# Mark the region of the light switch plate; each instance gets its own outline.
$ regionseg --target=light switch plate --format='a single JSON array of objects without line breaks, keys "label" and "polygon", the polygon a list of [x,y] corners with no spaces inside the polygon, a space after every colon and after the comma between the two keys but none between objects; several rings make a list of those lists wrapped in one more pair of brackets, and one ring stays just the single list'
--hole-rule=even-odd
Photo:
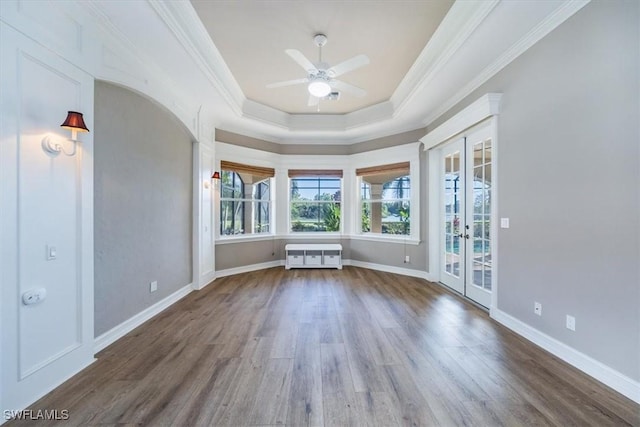
[{"label": "light switch plate", "polygon": [[501,218],[500,220],[500,224],[501,228],[509,228],[509,218]]},{"label": "light switch plate", "polygon": [[57,250],[55,246],[50,245],[46,245],[46,259],[49,260],[55,260],[57,257]]}]

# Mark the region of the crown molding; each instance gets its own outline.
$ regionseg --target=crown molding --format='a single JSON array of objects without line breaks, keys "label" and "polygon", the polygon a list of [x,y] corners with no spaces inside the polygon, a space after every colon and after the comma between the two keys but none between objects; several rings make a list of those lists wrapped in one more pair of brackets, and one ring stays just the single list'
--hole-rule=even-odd
[{"label": "crown molding", "polygon": [[451,58],[491,12],[501,0],[491,0],[478,2],[455,2],[429,41],[395,91],[390,100],[394,106],[394,116],[400,114],[417,92],[431,81],[437,73]]},{"label": "crown molding", "polygon": [[434,110],[424,119],[423,124],[428,125],[455,106],[459,102],[504,68],[545,36],[589,3],[592,0],[569,0],[562,5],[537,25],[523,37],[503,53],[500,57],[485,68],[472,80],[465,85],[450,98],[439,107]]},{"label": "crown molding", "polygon": [[420,140],[424,145],[424,150],[426,151],[435,146],[459,134],[474,125],[489,117],[500,113],[500,106],[502,95],[501,93],[488,93],[477,100],[460,112],[430,132]]},{"label": "crown molding", "polygon": [[171,1],[147,0],[149,4],[167,26],[179,42],[196,63],[204,74],[210,81],[215,89],[221,94],[226,102],[236,115],[243,115],[242,107],[246,98],[220,53],[211,39],[203,24],[189,1]]}]

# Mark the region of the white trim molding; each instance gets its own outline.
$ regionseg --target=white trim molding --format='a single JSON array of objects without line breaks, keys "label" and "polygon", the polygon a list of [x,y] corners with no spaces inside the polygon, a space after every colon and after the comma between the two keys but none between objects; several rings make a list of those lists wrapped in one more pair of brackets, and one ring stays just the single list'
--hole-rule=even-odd
[{"label": "white trim molding", "polygon": [[355,260],[348,259],[343,261],[343,265],[347,266],[351,266],[370,269],[373,270],[391,273],[428,280],[426,272],[422,270],[410,269],[386,265]]},{"label": "white trim molding", "polygon": [[452,138],[485,119],[500,113],[500,105],[502,97],[502,93],[488,93],[430,132],[420,140],[424,145],[424,150],[428,150]]},{"label": "white trim molding", "polygon": [[492,309],[490,315],[492,318],[501,324],[573,366],[632,400],[640,404],[640,382],[634,380],[598,361],[534,328],[499,309]]},{"label": "white trim molding", "polygon": [[[456,137],[462,137],[466,132],[488,124],[492,128],[493,154],[492,180],[494,188],[494,194],[497,194],[498,158],[498,134],[497,121],[500,110],[502,94],[498,93],[487,93],[420,139],[424,146],[424,150],[428,152],[428,167],[429,221],[428,225],[430,239],[427,263],[430,280],[440,282],[440,217],[441,195],[440,178],[442,171],[439,157],[440,153],[439,146]],[[498,261],[496,257],[493,267],[494,284],[490,309],[497,306],[497,281]],[[498,217],[497,202],[497,197],[494,197],[495,206],[492,210],[491,218],[492,228],[491,232],[493,236],[498,236],[495,226]],[[497,253],[498,241],[493,239],[493,253]]]},{"label": "white trim molding", "polygon": [[261,270],[285,265],[285,259],[281,260],[278,260],[255,264],[248,265],[221,270],[216,272],[216,278],[220,278],[233,275]]},{"label": "white trim molding", "polygon": [[95,338],[94,343],[94,352],[97,353],[124,336],[134,329],[163,311],[193,291],[192,284],[188,284],[160,301],[135,315],[115,327]]}]

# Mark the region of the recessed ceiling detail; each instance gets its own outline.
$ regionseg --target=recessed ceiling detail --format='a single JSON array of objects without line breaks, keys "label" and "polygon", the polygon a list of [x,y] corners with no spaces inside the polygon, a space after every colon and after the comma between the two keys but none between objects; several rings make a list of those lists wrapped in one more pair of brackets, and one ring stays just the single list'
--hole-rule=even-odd
[{"label": "recessed ceiling detail", "polygon": [[313,42],[314,34],[325,33],[329,40],[323,51],[323,61],[334,65],[360,54],[366,55],[370,60],[370,64],[340,77],[345,83],[365,89],[367,93],[364,97],[342,95],[339,102],[323,103],[320,111],[324,114],[343,114],[388,101],[451,7],[453,0],[424,1],[375,1],[339,2],[277,1],[251,2],[192,0],[192,4],[208,33],[247,99],[290,114],[315,114],[317,109],[315,105],[308,106],[308,93],[295,86],[281,88],[276,92],[266,86],[277,81],[300,79],[300,66],[282,53],[287,49],[295,49],[314,62],[319,50]]},{"label": "recessed ceiling detail", "polygon": [[[410,26],[414,13],[418,16],[423,5],[444,4],[439,1],[278,2],[192,1],[149,0],[131,3],[125,14],[119,2],[104,0],[82,3],[103,31],[116,42],[118,49],[110,47],[104,52],[115,52],[137,72],[131,74],[126,67],[113,79],[163,101],[187,126],[207,134],[214,128],[276,143],[348,145],[427,127],[558,26],[587,4],[590,0],[554,0],[517,2],[508,0],[446,1],[439,18],[433,21],[420,19],[419,30],[426,26],[430,28],[425,34]],[[319,115],[308,104],[308,92],[295,86],[281,88],[275,97],[266,84],[300,78],[300,67],[284,51],[295,47],[307,58],[315,58],[317,47],[311,40],[319,32],[325,32],[330,40],[322,61],[335,65],[362,53],[370,59],[370,64],[339,76],[346,83],[366,89],[367,93],[363,98],[340,96],[338,101],[327,101]],[[398,66],[394,54],[407,48],[415,53],[405,57],[404,71],[384,74]]]}]

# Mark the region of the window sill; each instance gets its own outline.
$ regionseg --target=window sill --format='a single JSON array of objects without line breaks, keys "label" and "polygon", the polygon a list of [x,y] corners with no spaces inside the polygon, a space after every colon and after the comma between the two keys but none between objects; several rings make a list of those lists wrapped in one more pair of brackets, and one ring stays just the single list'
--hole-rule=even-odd
[{"label": "window sill", "polygon": [[239,235],[219,237],[215,242],[216,245],[225,244],[229,244],[246,242],[261,241],[270,240],[280,237],[273,234],[247,234],[243,235]]},{"label": "window sill", "polygon": [[412,245],[416,246],[420,244],[420,240],[414,238],[410,236],[402,237],[394,235],[374,234],[354,234],[347,237],[353,240],[359,240],[381,242],[387,243],[406,244]]},{"label": "window sill", "polygon": [[337,232],[290,232],[278,237],[289,240],[311,240],[334,239],[341,239],[347,236]]},{"label": "window sill", "polygon": [[392,236],[388,236],[380,234],[357,234],[347,235],[339,233],[329,232],[291,232],[286,234],[261,234],[239,235],[228,237],[220,237],[215,242],[216,245],[272,240],[276,239],[283,240],[325,240],[346,239],[370,241],[387,243],[415,245],[416,246],[420,244],[420,240],[409,236],[405,237]]}]

